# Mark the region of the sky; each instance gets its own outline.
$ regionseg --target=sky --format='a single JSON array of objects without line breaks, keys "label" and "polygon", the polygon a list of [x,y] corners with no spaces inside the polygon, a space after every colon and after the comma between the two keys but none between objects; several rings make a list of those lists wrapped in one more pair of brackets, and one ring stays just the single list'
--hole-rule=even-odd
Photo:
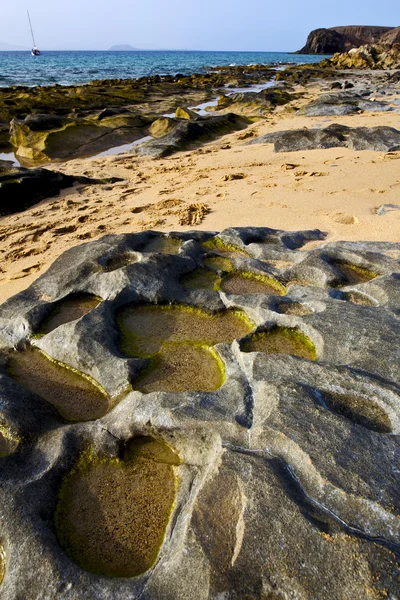
[{"label": "sky", "polygon": [[31,41],[26,9],[30,9],[37,45],[44,50],[70,49],[81,50],[104,50],[115,44],[128,44],[141,49],[235,50],[240,51],[295,51],[303,46],[310,31],[316,28],[343,25],[377,25],[400,26],[400,3],[396,0],[382,0],[378,2],[369,2],[365,0],[336,0],[332,3],[319,0],[287,0],[283,2],[267,0],[204,0],[195,2],[178,0],[68,0],[59,3],[52,0],[36,0],[27,6],[26,0],[0,0],[0,42],[25,47],[31,47]]}]

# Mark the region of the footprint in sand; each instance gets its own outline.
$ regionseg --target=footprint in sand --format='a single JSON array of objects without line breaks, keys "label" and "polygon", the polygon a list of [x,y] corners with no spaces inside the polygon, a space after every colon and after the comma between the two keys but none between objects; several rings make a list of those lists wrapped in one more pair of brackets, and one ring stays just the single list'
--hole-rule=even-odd
[{"label": "footprint in sand", "polygon": [[330,219],[337,223],[347,225],[353,225],[359,222],[359,219],[355,216],[351,214],[343,212],[336,212],[338,213],[333,213],[329,215]]}]

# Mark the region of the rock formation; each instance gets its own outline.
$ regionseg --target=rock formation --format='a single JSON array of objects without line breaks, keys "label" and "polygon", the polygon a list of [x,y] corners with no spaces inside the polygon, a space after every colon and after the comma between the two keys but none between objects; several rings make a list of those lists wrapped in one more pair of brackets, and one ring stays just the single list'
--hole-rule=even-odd
[{"label": "rock formation", "polygon": [[62,117],[54,115],[32,114],[22,120],[18,119],[12,119],[10,127],[10,142],[14,146],[16,156],[26,164],[58,159],[67,159],[99,153],[113,146],[117,146],[132,142],[144,136],[148,126],[152,121],[151,117],[146,118],[124,109],[105,109],[98,113],[84,116],[80,118],[75,116]]},{"label": "rock formation", "polygon": [[35,283],[0,307],[0,594],[3,600],[92,600],[98,598],[157,600],[206,600],[244,598],[348,599],[400,597],[397,560],[400,549],[399,495],[400,363],[400,244],[336,242],[308,251],[304,244],[325,238],[320,231],[286,232],[263,228],[228,229],[219,234],[196,231],[164,235],[153,232],[107,237],[66,251]]},{"label": "rock formation", "polygon": [[344,69],[400,69],[400,44],[391,46],[386,44],[384,45],[366,45],[352,49],[345,53],[336,53],[332,58],[321,61],[320,66],[329,68]]},{"label": "rock formation", "polygon": [[266,143],[273,143],[275,152],[287,152],[303,150],[323,149],[337,147],[346,147],[355,150],[370,150],[384,152],[400,150],[400,131],[392,127],[380,126],[370,128],[364,127],[357,127],[353,128],[338,124],[332,124],[324,128],[309,129],[305,128],[273,132],[246,142],[247,145]]},{"label": "rock formation", "polygon": [[279,89],[266,89],[259,92],[245,92],[233,93],[228,96],[224,95],[219,98],[217,106],[209,108],[210,111],[221,112],[232,112],[243,115],[247,117],[262,117],[269,114],[278,106],[287,104],[299,98],[301,94],[290,93],[287,91]]},{"label": "rock formation", "polygon": [[339,116],[351,114],[356,114],[362,111],[384,112],[394,110],[387,102],[368,99],[372,95],[368,91],[363,95],[352,92],[342,92],[323,94],[299,110],[297,114],[302,114],[308,116],[329,116],[334,115]]},{"label": "rock formation", "polygon": [[[116,128],[128,133],[125,129],[133,127],[133,137],[127,141],[134,141],[137,122],[132,124],[132,119],[148,121],[174,111],[178,105],[194,106],[215,98],[215,89],[232,83],[233,78],[237,86],[244,87],[269,81],[274,77],[276,71],[264,65],[225,67],[219,70],[211,69],[209,73],[169,76],[153,76],[134,79],[93,81],[85,85],[65,86],[58,85],[50,86],[1,88],[0,99],[0,149],[10,151],[10,122],[15,119],[19,130],[26,125],[29,131],[22,131],[23,136],[31,134],[32,120],[38,118],[43,125],[43,115],[50,126],[50,117],[54,116],[53,125],[58,123],[57,127],[68,129],[67,141],[72,137],[79,143],[86,140],[98,139],[99,127],[105,127],[110,146],[115,145],[111,135]],[[113,123],[111,118],[123,113],[128,122]],[[107,110],[108,121],[100,122],[106,115]],[[84,143],[83,153],[88,149]],[[103,118],[97,119],[103,112]]]},{"label": "rock formation", "polygon": [[303,54],[333,54],[337,52],[345,52],[351,49],[365,44],[386,43],[394,43],[389,40],[396,39],[400,28],[373,26],[341,26],[330,28],[322,28],[314,30],[310,33],[307,39],[306,45],[296,53]]},{"label": "rock formation", "polygon": [[134,152],[140,155],[147,155],[157,158],[168,156],[178,151],[193,148],[201,142],[210,140],[228,133],[245,128],[249,124],[249,120],[232,113],[209,117],[200,117],[196,120],[180,119],[176,119],[165,117],[156,121],[152,126],[150,131],[155,137],[136,146]]}]

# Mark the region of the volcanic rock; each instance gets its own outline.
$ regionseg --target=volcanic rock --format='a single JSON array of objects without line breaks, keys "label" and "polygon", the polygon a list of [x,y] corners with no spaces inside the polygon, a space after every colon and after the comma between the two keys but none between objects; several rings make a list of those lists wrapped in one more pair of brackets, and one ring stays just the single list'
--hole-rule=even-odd
[{"label": "volcanic rock", "polygon": [[320,66],[329,68],[346,69],[380,69],[384,70],[400,68],[400,45],[376,44],[374,45],[364,45],[357,48],[353,48],[345,53],[336,53],[332,58],[321,61]]},{"label": "volcanic rock", "polygon": [[246,145],[265,143],[273,143],[275,152],[287,152],[301,150],[323,149],[335,147],[347,147],[354,150],[371,150],[385,152],[397,150],[400,148],[400,131],[391,127],[381,126],[369,128],[365,127],[350,128],[339,124],[332,124],[325,128],[289,130],[271,133],[246,142]]},{"label": "volcanic rock", "polygon": [[78,156],[94,154],[112,147],[135,141],[145,135],[146,128],[151,122],[152,118],[147,118],[128,112],[113,111],[107,110],[100,113],[82,118],[35,114],[29,115],[23,120],[13,119],[10,128],[10,140],[15,149],[16,156],[20,159],[33,162],[60,159],[70,159]]},{"label": "volcanic rock", "polygon": [[168,119],[168,128],[173,121],[175,124],[169,132],[161,137],[144,142],[135,148],[135,152],[140,155],[147,155],[157,158],[168,156],[179,151],[195,147],[198,143],[209,140],[246,127],[249,123],[247,119],[232,113],[228,114],[201,118],[195,121],[189,120],[180,120]]},{"label": "volcanic rock", "polygon": [[387,103],[379,101],[371,101],[358,94],[349,92],[341,92],[337,93],[322,94],[316,99],[299,110],[298,114],[309,116],[329,116],[333,115],[338,116],[353,114],[363,111],[389,111],[393,110]]},{"label": "volcanic rock", "polygon": [[[369,596],[399,597],[398,558],[400,549],[399,488],[394,474],[399,471],[400,393],[399,363],[400,307],[400,244],[335,242],[307,251],[305,243],[325,239],[320,231],[288,232],[252,227],[214,232],[159,233],[150,231],[105,238],[67,250],[35,283],[0,307],[0,438],[15,440],[0,457],[0,503],[1,507],[0,592],[2,599],[91,600],[98,598],[158,600],[213,600],[217,598],[293,598],[307,600],[347,598],[355,600]],[[70,407],[84,408],[88,385],[110,401],[105,415],[85,421],[60,414],[52,387],[56,370],[71,387]],[[82,316],[66,313],[57,327],[43,330],[40,324],[78,293],[96,296],[100,302]],[[29,351],[40,361],[43,391],[29,379]],[[209,270],[211,287],[195,276]],[[235,289],[234,276],[249,280]],[[222,291],[229,275],[229,291]],[[192,275],[190,290],[184,283]]]},{"label": "volcanic rock", "polygon": [[256,116],[264,116],[273,111],[276,106],[284,105],[300,97],[300,94],[291,94],[284,90],[278,89],[267,89],[260,92],[246,92],[234,93],[227,96],[224,95],[219,98],[217,106],[211,108],[212,111],[225,112],[229,111],[249,117]]},{"label": "volcanic rock", "polygon": [[[396,29],[392,27],[368,26],[342,26],[325,29],[321,28],[312,31],[309,35],[305,46],[296,53],[303,54],[333,54],[339,52],[345,52],[351,49],[365,44],[384,43],[388,43]],[[397,39],[395,33],[393,39]]]},{"label": "volcanic rock", "polygon": [[58,195],[61,190],[72,186],[77,183],[85,185],[90,185],[102,183],[112,183],[119,180],[115,178],[105,180],[95,179],[82,176],[76,176],[68,175],[55,171],[44,169],[28,169],[11,167],[0,173],[0,216],[11,214],[23,211],[39,202],[43,199]]}]

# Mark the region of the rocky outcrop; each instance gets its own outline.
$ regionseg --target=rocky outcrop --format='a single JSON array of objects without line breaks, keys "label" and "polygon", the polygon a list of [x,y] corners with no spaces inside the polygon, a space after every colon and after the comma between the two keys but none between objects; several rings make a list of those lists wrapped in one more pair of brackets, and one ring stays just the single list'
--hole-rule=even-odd
[{"label": "rocky outcrop", "polygon": [[215,90],[235,81],[235,85],[245,87],[269,81],[273,78],[276,71],[264,65],[224,67],[205,73],[187,75],[179,74],[175,76],[154,76],[135,79],[93,81],[86,85],[66,86],[57,85],[51,86],[0,88],[0,149],[9,143],[9,123],[14,119],[22,121],[29,115],[39,114],[54,115],[60,118],[85,118],[92,115],[101,109],[117,110],[123,108],[144,118],[157,117],[174,112],[177,106],[196,106],[215,97]]},{"label": "rocky outcrop", "polygon": [[102,183],[108,183],[118,181],[116,178],[108,179],[92,179],[87,177],[66,175],[62,173],[45,169],[29,169],[10,167],[0,172],[0,216],[21,212],[34,205],[46,198],[55,196],[59,194],[61,190],[72,186],[77,183],[84,185],[90,185]]},{"label": "rocky outcrop", "polygon": [[23,120],[13,119],[10,128],[10,142],[14,147],[17,158],[21,159],[25,166],[57,159],[69,159],[81,156],[87,156],[99,153],[113,146],[117,146],[132,142],[144,136],[151,121],[151,117],[145,117],[123,110],[113,110],[107,109],[96,114],[88,115],[82,118],[76,117],[62,117],[55,115],[39,114],[29,115]]},{"label": "rocky outcrop", "polygon": [[228,96],[224,95],[219,98],[216,106],[209,108],[210,111],[221,112],[232,112],[243,115],[247,117],[261,117],[271,113],[276,107],[287,104],[299,98],[300,94],[290,93],[284,90],[278,89],[266,89],[259,92],[244,92],[229,94]]},{"label": "rocky outcrop", "polygon": [[392,27],[365,26],[341,26],[332,28],[322,28],[314,30],[310,33],[307,39],[306,45],[296,53],[303,54],[333,54],[339,52],[345,52],[351,49],[365,44],[386,43],[391,43],[388,40],[392,39],[393,34],[396,39],[396,34],[391,33],[396,29]]},{"label": "rocky outcrop", "polygon": [[358,48],[354,48],[345,53],[336,53],[332,58],[321,61],[320,66],[329,68],[346,69],[400,69],[400,45],[391,46],[387,45],[366,45]]},{"label": "rocky outcrop", "polygon": [[325,149],[335,147],[346,147],[355,150],[369,150],[385,152],[400,150],[400,131],[391,127],[380,126],[371,128],[363,127],[350,128],[336,123],[322,129],[304,129],[280,131],[271,133],[246,142],[247,145],[266,143],[273,143],[275,152],[288,152],[302,150]]},{"label": "rocky outcrop", "polygon": [[[0,503],[1,507],[0,592],[2,599],[91,600],[98,598],[158,600],[214,600],[218,598],[293,598],[305,600],[348,598],[354,600],[370,596],[396,598],[400,595],[397,560],[400,546],[398,471],[400,419],[399,338],[400,244],[336,242],[306,251],[306,242],[324,239],[320,231],[288,232],[249,227],[215,233],[196,231],[164,235],[154,232],[108,237],[66,251],[31,287],[5,303],[0,310]],[[82,294],[93,299],[84,305]]]},{"label": "rocky outcrop", "polygon": [[297,114],[309,116],[340,116],[360,113],[362,111],[370,111],[377,112],[394,110],[387,102],[372,100],[368,99],[369,93],[365,97],[356,93],[346,92],[339,92],[337,93],[321,94],[317,99],[309,103],[299,110]]},{"label": "rocky outcrop", "polygon": [[[140,155],[148,155],[154,158],[159,158],[167,156],[179,151],[194,148],[198,144],[246,127],[250,123],[247,119],[232,113],[210,117],[203,117],[196,120],[178,119],[164,118],[159,120],[153,125],[156,136],[154,139],[144,142],[135,148],[134,152]],[[169,132],[162,136],[164,131]]]}]

